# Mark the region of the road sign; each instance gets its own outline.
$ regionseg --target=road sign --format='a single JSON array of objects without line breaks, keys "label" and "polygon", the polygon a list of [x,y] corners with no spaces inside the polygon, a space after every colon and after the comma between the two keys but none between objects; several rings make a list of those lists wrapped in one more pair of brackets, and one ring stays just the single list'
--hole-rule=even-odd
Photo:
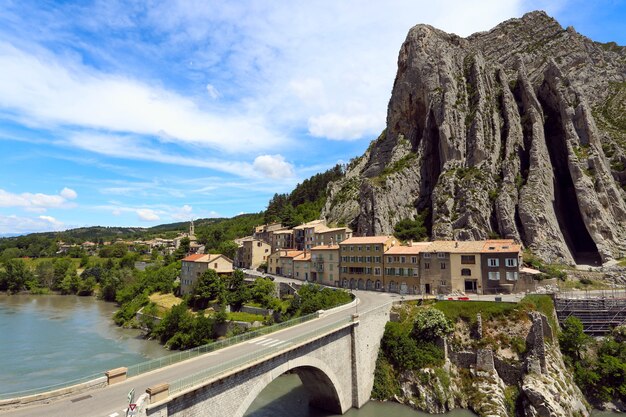
[{"label": "road sign", "polygon": [[128,396],[127,396],[129,404],[132,403],[133,403],[135,393],[135,389],[133,388],[128,394]]},{"label": "road sign", "polygon": [[137,404],[129,404],[129,407],[130,411],[135,411]]}]

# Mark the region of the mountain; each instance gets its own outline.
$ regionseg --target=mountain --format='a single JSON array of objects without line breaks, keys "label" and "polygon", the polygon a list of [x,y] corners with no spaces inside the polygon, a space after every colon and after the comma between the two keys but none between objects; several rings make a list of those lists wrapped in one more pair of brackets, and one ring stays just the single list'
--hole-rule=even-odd
[{"label": "mountain", "polygon": [[518,19],[505,21],[493,29],[464,38],[424,25],[413,26],[400,50],[397,72],[388,109],[386,129],[370,146],[363,156],[352,161],[343,177],[329,185],[328,196],[322,214],[328,221],[349,224],[360,234],[390,234],[396,221],[423,215],[432,238],[468,240],[492,237],[515,238],[547,261],[569,263],[598,263],[626,256],[626,48],[613,43],[603,44],[588,39],[570,27],[566,29],[543,12],[531,12]]}]

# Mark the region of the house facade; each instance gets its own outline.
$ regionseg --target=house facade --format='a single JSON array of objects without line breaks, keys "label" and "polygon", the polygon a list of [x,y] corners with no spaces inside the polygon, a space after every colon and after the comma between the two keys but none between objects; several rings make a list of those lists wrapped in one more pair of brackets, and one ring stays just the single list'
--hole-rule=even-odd
[{"label": "house facade", "polygon": [[339,244],[340,248],[340,259],[341,265],[340,278],[340,286],[347,288],[352,288],[376,290],[384,291],[384,254],[388,249],[396,244],[395,238],[388,236],[372,236],[368,237],[354,237],[345,240]]},{"label": "house facade", "polygon": [[265,262],[266,262],[271,253],[271,245],[262,240],[254,238],[249,238],[241,241],[241,245],[238,249],[235,259],[235,265],[240,268],[255,269]]},{"label": "house facade", "polygon": [[481,265],[483,286],[483,290],[485,294],[502,293],[512,293],[519,278],[519,273],[522,257],[521,246],[512,240],[488,240],[483,243],[481,255]]},{"label": "house facade", "polygon": [[332,245],[322,245],[311,248],[311,281],[330,286],[339,286],[340,282],[340,249],[339,245],[336,244]]},{"label": "house facade", "polygon": [[393,246],[385,252],[384,260],[384,285],[385,291],[394,292],[398,292],[404,294],[420,294],[420,255],[430,244],[430,242],[414,243],[409,246]]},{"label": "house facade", "polygon": [[182,261],[181,268],[181,275],[180,279],[181,285],[181,294],[184,295],[191,293],[195,284],[200,276],[209,269],[213,269],[219,274],[232,274],[233,270],[233,261],[221,254],[196,254],[185,257]]}]

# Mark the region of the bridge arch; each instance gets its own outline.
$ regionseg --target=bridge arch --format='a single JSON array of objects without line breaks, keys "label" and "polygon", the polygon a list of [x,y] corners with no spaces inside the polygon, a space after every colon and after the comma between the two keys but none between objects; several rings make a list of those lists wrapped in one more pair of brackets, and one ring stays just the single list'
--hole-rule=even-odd
[{"label": "bridge arch", "polygon": [[310,405],[338,414],[342,414],[352,406],[351,401],[351,392],[345,392],[346,388],[350,389],[350,387],[343,387],[339,382],[337,376],[327,364],[320,360],[309,356],[303,356],[285,363],[266,374],[258,381],[243,400],[240,405],[237,411],[233,417],[242,417],[264,388],[266,387],[277,378],[289,371],[294,371],[300,378],[303,384],[309,393],[310,397]]}]

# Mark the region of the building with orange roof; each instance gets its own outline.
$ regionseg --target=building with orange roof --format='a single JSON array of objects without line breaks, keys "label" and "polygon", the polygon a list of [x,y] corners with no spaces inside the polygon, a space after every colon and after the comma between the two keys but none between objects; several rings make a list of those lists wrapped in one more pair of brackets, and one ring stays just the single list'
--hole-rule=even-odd
[{"label": "building with orange roof", "polygon": [[301,254],[293,257],[293,277],[299,280],[306,281],[311,281],[311,252],[302,252]]},{"label": "building with orange roof", "polygon": [[233,261],[227,257],[221,254],[194,254],[182,259],[180,283],[181,281],[181,294],[184,295],[191,293],[197,280],[203,273],[209,269],[213,269],[219,274],[232,274],[233,270]]},{"label": "building with orange roof", "polygon": [[235,257],[235,265],[240,268],[256,269],[268,260],[271,253],[271,245],[264,241],[253,237],[240,240],[240,244]]},{"label": "building with orange roof", "polygon": [[305,252],[298,250],[277,250],[268,257],[268,271],[269,273],[286,277],[294,277],[294,258],[301,256]]},{"label": "building with orange roof", "polygon": [[386,291],[393,292],[399,292],[405,294],[417,294],[420,290],[419,270],[420,260],[420,254],[432,244],[429,242],[420,242],[420,244],[414,244],[411,246],[401,246],[399,245],[390,247],[385,253],[383,261],[384,263],[384,269],[383,284]]},{"label": "building with orange roof", "polygon": [[352,237],[339,243],[341,268],[340,277],[340,286],[347,288],[354,288],[384,291],[384,280],[383,276],[384,270],[384,253],[398,242],[391,236],[370,236],[368,237]]},{"label": "building with orange roof", "polygon": [[340,282],[340,246],[337,244],[320,245],[316,246],[311,249],[311,281],[320,283],[324,285],[339,286]]},{"label": "building with orange roof", "polygon": [[299,250],[310,250],[314,246],[316,246],[315,241],[316,233],[329,229],[326,224],[326,220],[322,219],[318,219],[300,225],[293,228],[294,236],[294,247]]},{"label": "building with orange roof", "polygon": [[518,281],[519,277],[519,271],[522,260],[522,250],[521,246],[510,239],[504,240],[489,240],[482,242],[483,246],[481,252],[482,271],[481,272],[484,290],[484,293],[508,293],[513,292]]},{"label": "building with orange roof", "polygon": [[351,238],[353,233],[352,229],[345,227],[338,227],[334,228],[321,229],[315,232],[314,240],[313,244],[310,249],[316,246],[321,246],[325,245],[338,244],[347,239]]}]

